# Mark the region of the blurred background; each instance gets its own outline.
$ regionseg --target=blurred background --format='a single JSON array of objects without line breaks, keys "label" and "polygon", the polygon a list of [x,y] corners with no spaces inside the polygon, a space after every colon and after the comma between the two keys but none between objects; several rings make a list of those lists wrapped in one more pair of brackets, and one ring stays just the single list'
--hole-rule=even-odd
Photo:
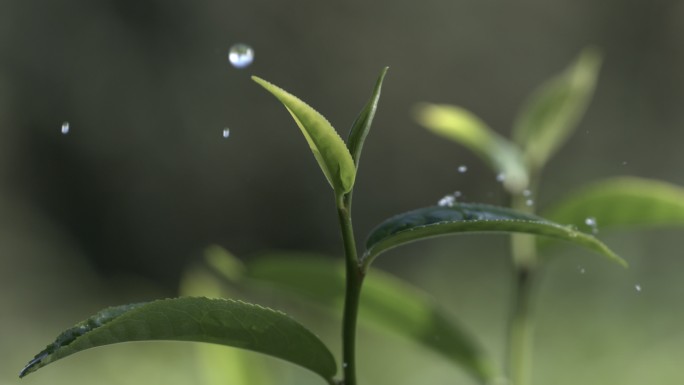
[{"label": "blurred background", "polygon": [[[283,87],[322,112],[344,137],[369,96],[380,69],[390,65],[374,126],[366,145],[355,194],[355,223],[360,239],[386,216],[435,203],[444,195],[459,189],[466,200],[505,204],[505,196],[493,173],[471,153],[420,128],[410,116],[415,102],[455,103],[471,110],[499,132],[507,136],[518,109],[537,86],[566,67],[587,44],[599,47],[605,57],[595,97],[577,132],[547,167],[537,206],[542,209],[572,188],[610,175],[637,175],[683,185],[684,99],[684,2],[644,1],[535,0],[513,3],[498,1],[218,1],[86,0],[44,1],[0,0],[0,385],[16,384],[19,368],[59,332],[107,305],[174,296],[184,269],[210,244],[220,244],[244,259],[264,249],[307,250],[339,256],[341,251],[332,195],[302,136],[283,107],[248,78],[254,73]],[[579,249],[559,250],[541,285],[534,380],[536,384],[675,383],[682,380],[677,357],[684,356],[684,288],[680,229],[599,233],[600,237],[633,265],[627,272]],[[483,339],[492,352],[500,354],[510,292],[506,236],[446,238],[393,251],[377,265],[423,287]],[[74,357],[20,381],[27,384],[92,383],[117,384],[196,382],[186,344],[139,344],[110,347]],[[364,333],[362,374],[369,383],[472,383],[458,369],[416,346]],[[226,58],[230,46],[246,42],[255,50],[255,62],[245,70],[232,67]],[[296,369],[282,383],[318,383]],[[311,326],[330,341],[336,341],[336,328]]]}]

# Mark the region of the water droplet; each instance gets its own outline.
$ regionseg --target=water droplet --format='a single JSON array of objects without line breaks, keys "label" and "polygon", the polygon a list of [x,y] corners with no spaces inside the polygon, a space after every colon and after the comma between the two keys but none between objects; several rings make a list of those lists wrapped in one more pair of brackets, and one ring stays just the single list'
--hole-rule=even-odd
[{"label": "water droplet", "polygon": [[466,165],[460,165],[458,168],[458,172],[460,173],[464,173],[467,172],[468,169]]},{"label": "water droplet", "polygon": [[347,368],[348,367],[348,363],[347,362],[343,362],[342,366],[343,368]]},{"label": "water droplet", "polygon": [[236,68],[246,68],[253,62],[254,58],[254,50],[249,46],[245,44],[240,43],[232,46],[229,51],[228,56],[229,62]]},{"label": "water droplet", "polygon": [[592,217],[587,217],[585,220],[585,224],[591,228],[592,234],[598,234],[598,224],[596,218]]},{"label": "water droplet", "polygon": [[446,195],[438,201],[438,206],[445,207],[452,207],[455,202],[456,198],[452,195]]},{"label": "water droplet", "polygon": [[580,274],[584,274],[586,273],[586,269],[584,267],[580,266],[578,266],[578,270]]},{"label": "water droplet", "polygon": [[228,138],[230,135],[230,129],[228,128],[224,128],[222,132],[223,139],[224,138]]},{"label": "water droplet", "polygon": [[642,288],[640,284],[636,284],[635,286],[635,290],[638,292],[641,292],[642,290]]},{"label": "water droplet", "polygon": [[525,197],[530,197],[532,194],[531,190],[527,189],[525,189],[524,191],[523,189],[522,195]]},{"label": "water droplet", "polygon": [[527,199],[525,203],[526,205],[531,207],[532,206],[534,205],[534,200],[532,199]]},{"label": "water droplet", "polygon": [[452,194],[454,198],[459,198],[463,196],[462,192],[457,190],[456,192],[455,190],[453,194]]},{"label": "water droplet", "polygon": [[504,182],[506,178],[506,177],[505,173],[499,173],[498,175],[497,173],[496,180],[499,182]]},{"label": "water droplet", "polygon": [[61,133],[64,134],[68,134],[70,129],[70,123],[68,122],[64,122],[61,126]]}]

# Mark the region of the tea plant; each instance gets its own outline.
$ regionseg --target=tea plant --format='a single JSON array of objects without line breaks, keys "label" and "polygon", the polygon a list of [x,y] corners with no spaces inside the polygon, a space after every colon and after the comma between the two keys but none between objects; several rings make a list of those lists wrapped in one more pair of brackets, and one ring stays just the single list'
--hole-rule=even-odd
[{"label": "tea plant", "polygon": [[[460,365],[482,384],[492,384],[500,380],[502,376],[494,362],[465,331],[424,294],[399,280],[371,269],[372,262],[386,251],[404,244],[437,236],[475,232],[539,235],[567,241],[594,251],[623,266],[625,262],[591,234],[541,218],[515,202],[514,209],[474,203],[451,202],[447,205],[420,208],[391,217],[377,226],[368,237],[362,252],[358,250],[352,224],[352,201],[355,179],[364,143],[372,124],[387,68],[380,74],[370,99],[353,124],[346,143],[323,116],[292,94],[260,78],[252,78],[283,104],[303,134],[332,190],[344,247],[343,273],[332,263],[320,258],[296,257],[258,260],[245,266],[221,252],[212,252],[211,265],[230,281],[239,283],[261,281],[274,282],[330,305],[343,296],[341,366],[326,345],[304,326],[281,312],[241,301],[200,297],[183,297],[108,308],[62,333],[56,340],[33,358],[20,373],[22,377],[52,362],[92,347],[129,341],[168,340],[206,342],[251,350],[282,359],[310,370],[329,384],[357,385],[356,334],[359,309],[363,306],[367,316],[382,326],[414,339]],[[528,160],[509,143],[481,125],[470,131],[471,146],[507,175],[506,186],[513,191],[521,191],[537,182],[536,174],[562,135],[556,134],[553,140],[539,122],[561,114],[561,122],[576,119],[578,112],[562,112],[545,110],[530,118],[522,141],[532,143],[533,138],[545,138],[546,152],[533,151]],[[512,320],[511,377],[515,385],[524,385],[524,376],[518,375],[516,356],[526,357],[529,283],[537,263],[535,243],[526,238],[515,238],[513,252],[520,279],[518,283],[519,300]],[[589,197],[573,201],[579,206],[595,205],[597,198],[589,192]],[[424,112],[428,117],[445,111],[428,106]],[[369,274],[373,275],[365,286],[365,301],[361,302],[362,289]],[[556,122],[556,132],[567,132],[568,128]],[[569,222],[560,213],[561,223]],[[339,366],[343,371],[340,379],[337,374]],[[437,334],[440,339],[428,338]]]}]

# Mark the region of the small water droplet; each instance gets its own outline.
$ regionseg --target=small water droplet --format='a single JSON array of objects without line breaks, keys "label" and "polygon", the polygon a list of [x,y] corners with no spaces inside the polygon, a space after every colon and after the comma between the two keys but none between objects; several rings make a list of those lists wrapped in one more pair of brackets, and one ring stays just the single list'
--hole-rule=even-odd
[{"label": "small water droplet", "polygon": [[640,284],[636,284],[635,286],[635,290],[638,292],[641,292],[642,290],[642,288]]},{"label": "small water droplet", "polygon": [[343,368],[347,368],[348,367],[348,363],[347,362],[343,362],[342,366]]},{"label": "small water droplet", "polygon": [[61,133],[64,134],[68,134],[70,129],[70,123],[68,122],[63,122],[61,126]]},{"label": "small water droplet", "polygon": [[244,44],[240,43],[232,46],[229,51],[228,56],[229,62],[236,68],[245,68],[252,64],[254,57],[254,51],[251,46]]},{"label": "small water droplet", "polygon": [[532,194],[531,190],[527,189],[525,189],[524,191],[523,189],[522,195],[525,197],[530,197]]},{"label": "small water droplet", "polygon": [[496,180],[499,182],[504,182],[506,178],[506,177],[505,173],[499,173],[498,175],[497,173]]},{"label": "small water droplet", "polygon": [[446,195],[438,201],[438,206],[445,207],[452,207],[455,202],[456,198],[452,195]]},{"label": "small water droplet", "polygon": [[598,234],[598,224],[596,218],[592,217],[587,217],[585,220],[585,224],[591,228],[592,234]]},{"label": "small water droplet", "polygon": [[627,165],[627,161],[623,161],[622,164],[622,166],[626,166]]},{"label": "small water droplet", "polygon": [[458,172],[461,173],[466,173],[468,169],[466,165],[460,165],[458,168]]},{"label": "small water droplet", "polygon": [[459,198],[463,196],[462,192],[457,190],[456,192],[455,190],[453,194],[452,194],[454,198]]},{"label": "small water droplet", "polygon": [[530,207],[534,205],[534,200],[532,199],[527,199],[525,203],[526,205]]},{"label": "small water droplet", "polygon": [[230,134],[230,129],[228,128],[224,128],[222,132],[223,139],[224,138],[229,138]]},{"label": "small water droplet", "polygon": [[578,266],[578,270],[580,274],[584,274],[586,273],[586,269],[584,267],[580,266]]}]

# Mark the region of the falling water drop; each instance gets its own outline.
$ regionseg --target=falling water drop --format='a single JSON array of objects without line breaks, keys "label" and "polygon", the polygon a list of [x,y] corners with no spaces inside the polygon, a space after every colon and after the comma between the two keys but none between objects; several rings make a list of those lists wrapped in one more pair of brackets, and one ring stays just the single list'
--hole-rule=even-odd
[{"label": "falling water drop", "polygon": [[224,128],[222,132],[223,139],[224,138],[229,138],[230,134],[230,129],[228,128]]},{"label": "falling water drop", "polygon": [[240,43],[232,46],[229,51],[228,56],[229,62],[236,68],[246,68],[253,62],[254,58],[254,50],[250,46],[245,44]]},{"label": "falling water drop", "polygon": [[458,168],[458,172],[461,173],[466,173],[468,169],[466,165],[460,165]]},{"label": "falling water drop", "polygon": [[61,133],[66,135],[67,134],[69,133],[70,127],[70,123],[68,122],[64,122],[61,126]]}]

